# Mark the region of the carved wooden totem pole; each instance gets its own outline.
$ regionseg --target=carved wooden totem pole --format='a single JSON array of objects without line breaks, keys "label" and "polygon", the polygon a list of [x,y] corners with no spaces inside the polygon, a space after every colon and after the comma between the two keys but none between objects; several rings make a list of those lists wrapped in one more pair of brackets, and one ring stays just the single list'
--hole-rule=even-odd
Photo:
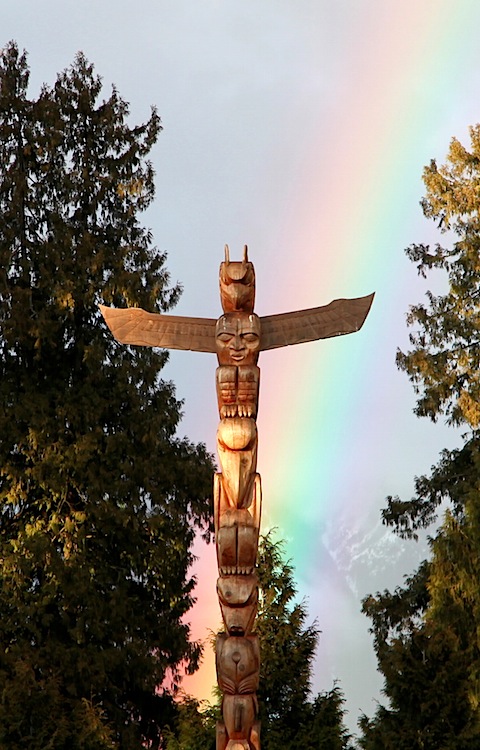
[{"label": "carved wooden totem pole", "polygon": [[217,353],[216,385],[220,420],[217,433],[217,447],[221,470],[214,478],[214,521],[218,568],[217,592],[225,630],[216,639],[216,662],[218,683],[223,693],[222,709],[223,717],[217,728],[217,750],[260,750],[260,736],[256,693],[259,681],[260,651],[258,639],[253,630],[257,609],[257,577],[255,572],[262,502],[260,476],[257,472],[257,416],[260,371],[257,362],[260,351],[350,333],[360,329],[371,306],[373,295],[349,300],[337,300],[324,307],[259,318],[254,312],[255,274],[245,246],[243,261],[231,262],[227,246],[224,260],[220,267],[220,294],[223,313],[218,320],[151,314],[138,308],[122,309],[100,307],[112,334],[122,343]]}]

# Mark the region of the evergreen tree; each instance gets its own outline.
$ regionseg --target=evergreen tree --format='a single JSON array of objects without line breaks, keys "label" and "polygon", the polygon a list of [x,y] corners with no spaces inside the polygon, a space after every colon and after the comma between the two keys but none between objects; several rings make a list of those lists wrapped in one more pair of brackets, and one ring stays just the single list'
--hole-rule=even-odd
[{"label": "evergreen tree", "polygon": [[467,427],[462,448],[444,452],[430,477],[417,478],[415,497],[409,502],[390,497],[383,519],[405,537],[415,537],[418,530],[435,522],[441,503],[448,505],[443,521],[430,539],[431,556],[406,583],[406,587],[365,599],[364,610],[372,619],[375,646],[390,706],[380,707],[373,721],[363,717],[363,748],[406,748],[469,750],[480,746],[480,653],[478,635],[480,624],[480,570],[478,554],[480,543],[480,406],[479,350],[480,296],[480,125],[471,128],[471,151],[452,139],[446,165],[439,168],[434,160],[424,171],[426,194],[422,204],[425,216],[435,221],[451,242],[450,247],[413,245],[406,252],[424,278],[433,268],[445,272],[449,286],[443,295],[427,294],[427,303],[411,307],[407,322],[416,328],[409,338],[413,347],[408,353],[398,352],[397,365],[407,372],[418,394],[416,413],[435,420],[443,413],[451,424]]},{"label": "evergreen tree", "polygon": [[306,626],[308,615],[305,602],[294,601],[297,593],[291,564],[284,559],[282,542],[274,542],[270,534],[263,538],[259,551],[257,568],[260,590],[259,610],[255,628],[260,640],[261,660],[260,685],[258,693],[262,726],[262,748],[276,747],[279,737],[285,742],[292,738],[298,730],[300,718],[309,699],[311,674],[319,632],[315,624]]},{"label": "evergreen tree", "polygon": [[221,718],[219,704],[213,705],[201,702],[185,694],[182,699],[178,701],[175,719],[166,734],[167,739],[166,750],[216,750],[216,722]]},{"label": "evergreen tree", "polygon": [[179,286],[170,287],[163,254],[153,247],[150,233],[140,225],[138,215],[153,201],[153,171],[147,157],[162,127],[155,109],[146,123],[133,127],[128,124],[128,108],[115,89],[101,101],[101,81],[83,55],[35,99],[28,98],[29,65],[14,43],[7,44],[0,57],[0,560],[0,748],[39,750],[86,750],[158,748],[163,744],[162,731],[175,712],[170,689],[159,689],[167,675],[174,690],[184,669],[195,669],[200,648],[189,640],[189,628],[182,619],[192,604],[192,581],[188,576],[194,527],[206,524],[213,462],[203,446],[175,436],[181,413],[173,385],[160,379],[167,353],[118,345],[109,334],[96,306],[102,301],[117,306],[138,305],[154,311],[167,311],[178,299]]},{"label": "evergreen tree", "polygon": [[306,603],[296,601],[297,589],[295,584],[293,567],[284,557],[282,542],[274,542],[271,533],[263,537],[259,550],[257,572],[259,578],[260,598],[256,629],[260,639],[261,665],[258,696],[260,709],[262,750],[272,750],[280,746],[286,750],[293,750],[298,747],[306,747],[317,750],[343,750],[349,747],[349,737],[343,725],[343,696],[338,686],[311,699],[311,680],[314,656],[320,632],[315,624],[307,626],[308,612]]}]

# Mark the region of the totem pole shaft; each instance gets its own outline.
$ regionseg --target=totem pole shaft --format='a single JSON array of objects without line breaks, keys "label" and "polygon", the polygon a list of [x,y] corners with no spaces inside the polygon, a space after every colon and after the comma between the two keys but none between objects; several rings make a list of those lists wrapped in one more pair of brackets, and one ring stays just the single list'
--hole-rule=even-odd
[{"label": "totem pole shaft", "polygon": [[216,750],[260,750],[260,731],[257,700],[260,666],[260,647],[254,628],[258,598],[258,583],[255,571],[259,536],[262,498],[260,477],[256,470],[258,437],[256,424],[260,371],[257,365],[259,351],[355,332],[361,328],[371,306],[373,295],[355,299],[337,300],[323,307],[260,318],[254,314],[255,274],[245,246],[243,261],[231,262],[227,246],[224,260],[220,267],[220,294],[223,312],[218,320],[159,315],[136,308],[126,310],[99,306],[112,334],[122,343],[217,353],[216,387],[220,420],[217,432],[217,447],[221,470],[214,478],[214,522],[218,569],[217,592],[225,630],[216,638],[216,664],[218,684],[223,694],[222,703],[223,721],[217,724]]},{"label": "totem pole shaft", "polygon": [[219,574],[217,589],[225,630],[216,638],[216,664],[218,684],[223,693],[222,707],[223,719],[217,726],[216,750],[260,750],[260,733],[256,692],[259,680],[260,656],[258,637],[253,630],[257,610],[258,584],[255,571],[261,515],[261,490],[260,477],[256,471],[258,441],[256,423],[259,383],[259,369],[257,365],[261,336],[260,320],[253,312],[255,288],[254,270],[245,252],[243,262],[229,262],[228,253],[220,268],[220,293],[224,314],[219,318],[216,328],[217,353],[219,365],[216,372],[217,393],[220,421],[217,433],[217,449],[222,472],[216,475],[214,485],[214,510],[215,536]]}]

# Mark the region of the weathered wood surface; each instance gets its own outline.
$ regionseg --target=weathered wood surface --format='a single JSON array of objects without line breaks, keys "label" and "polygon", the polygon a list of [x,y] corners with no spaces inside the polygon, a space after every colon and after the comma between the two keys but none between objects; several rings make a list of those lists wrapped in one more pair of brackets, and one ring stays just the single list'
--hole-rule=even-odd
[{"label": "weathered wood surface", "polygon": [[230,261],[228,246],[225,247],[225,261],[221,263],[219,276],[220,294],[223,313],[217,320],[155,314],[139,309],[119,309],[100,306],[107,325],[117,340],[125,344],[217,353],[216,387],[220,421],[217,433],[217,449],[221,471],[214,478],[214,522],[218,567],[217,591],[225,632],[219,634],[216,641],[216,663],[218,684],[223,692],[222,711],[224,720],[217,725],[217,750],[260,750],[260,731],[256,693],[258,686],[260,663],[260,649],[254,626],[258,603],[258,583],[255,571],[259,538],[262,500],[260,476],[257,472],[258,437],[256,423],[260,376],[257,362],[260,351],[352,333],[361,328],[369,312],[374,294],[354,299],[339,299],[321,307],[259,318],[253,311],[255,298],[255,272],[245,247],[242,261]]}]

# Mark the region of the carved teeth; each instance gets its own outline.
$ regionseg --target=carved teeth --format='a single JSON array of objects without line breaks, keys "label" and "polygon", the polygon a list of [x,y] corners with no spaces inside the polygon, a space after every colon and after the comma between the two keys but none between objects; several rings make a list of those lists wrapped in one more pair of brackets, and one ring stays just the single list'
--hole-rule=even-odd
[{"label": "carved teeth", "polygon": [[254,572],[254,566],[219,566],[220,576],[231,576],[235,575],[248,576],[252,575]]}]

